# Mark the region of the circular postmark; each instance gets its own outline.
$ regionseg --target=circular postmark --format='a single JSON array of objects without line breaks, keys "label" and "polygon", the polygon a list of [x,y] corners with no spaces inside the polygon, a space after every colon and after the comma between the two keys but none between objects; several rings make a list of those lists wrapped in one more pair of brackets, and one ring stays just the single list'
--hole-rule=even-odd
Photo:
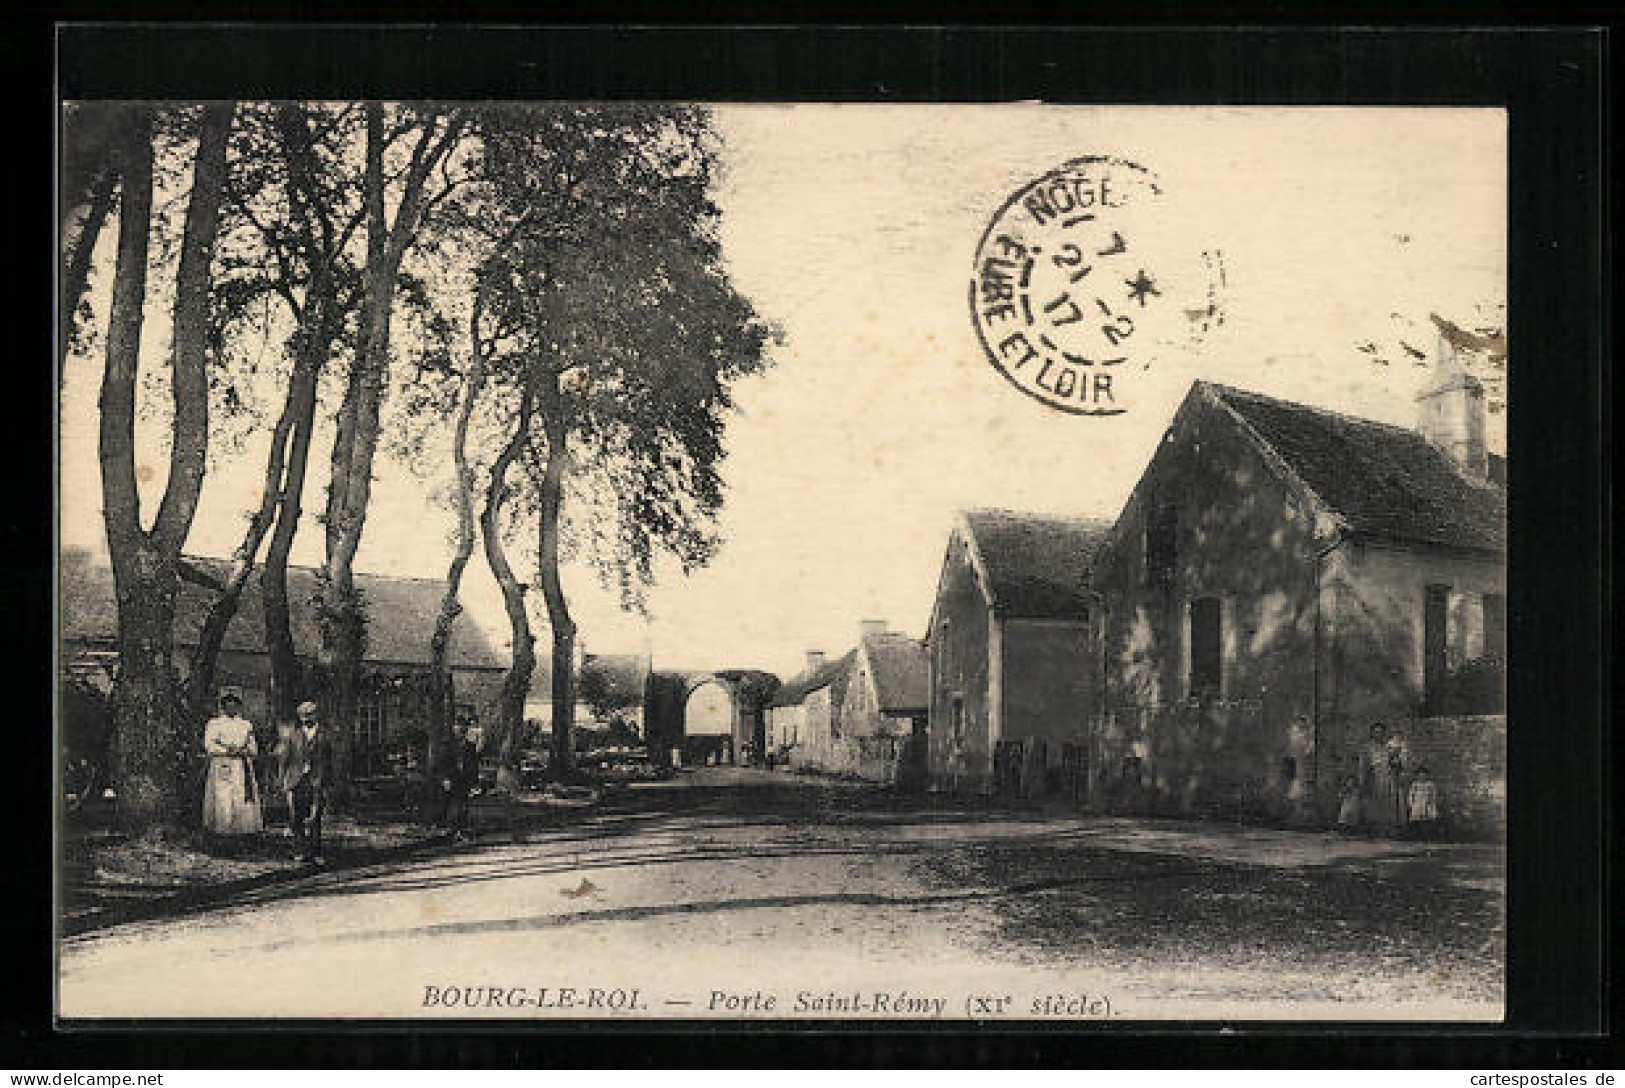
[{"label": "circular postmark", "polygon": [[969,293],[973,324],[991,364],[1021,391],[1060,411],[1081,415],[1117,415],[1127,410],[1126,384],[1135,370],[1148,369],[1157,343],[1167,343],[1171,322],[1189,321],[1191,310],[1181,308],[1168,284],[1168,237],[1155,220],[1162,191],[1154,174],[1139,164],[1107,155],[1074,158],[1017,189],[994,214],[977,247]]}]

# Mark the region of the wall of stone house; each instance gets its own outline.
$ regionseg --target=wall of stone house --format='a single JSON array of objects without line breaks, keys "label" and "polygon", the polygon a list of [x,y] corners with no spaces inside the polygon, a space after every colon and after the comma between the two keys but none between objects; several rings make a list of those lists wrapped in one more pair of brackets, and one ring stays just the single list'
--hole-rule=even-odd
[{"label": "wall of stone house", "polygon": [[866,659],[860,654],[847,685],[841,711],[841,735],[835,746],[836,773],[846,774],[869,781],[891,783],[896,782],[900,762],[912,730],[912,715],[886,713],[877,705],[867,669]]},{"label": "wall of stone house", "polygon": [[1069,745],[1078,752],[1087,752],[1099,703],[1099,650],[1088,621],[1030,620],[1010,618],[1002,621],[1003,681],[1000,687],[1003,704],[999,741],[1008,743],[1025,742],[1021,790],[1023,796],[1049,795],[1069,789],[1059,774]]},{"label": "wall of stone house", "polygon": [[[1103,596],[1103,696],[1091,794],[1100,808],[1205,815],[1287,813],[1312,776],[1317,638],[1316,554],[1331,526],[1281,480],[1221,409],[1195,397],[1183,406],[1126,505],[1096,567],[1095,584]],[[1190,676],[1190,608],[1202,596],[1221,600],[1221,683],[1218,691],[1194,692]],[[1175,558],[1166,579],[1151,576],[1144,541],[1154,499],[1177,511]]]},{"label": "wall of stone house", "polygon": [[1505,593],[1506,568],[1500,557],[1412,549],[1355,540],[1339,545],[1324,558],[1322,574],[1323,625],[1328,654],[1322,688],[1323,719],[1338,728],[1346,721],[1368,725],[1379,718],[1418,716],[1424,712],[1424,603],[1428,585],[1448,585],[1446,663],[1453,669],[1485,653],[1483,595]]},{"label": "wall of stone house", "polygon": [[1381,720],[1406,749],[1401,789],[1408,789],[1409,774],[1425,764],[1437,782],[1452,834],[1498,839],[1505,835],[1505,715],[1430,716],[1424,699],[1424,605],[1428,585],[1447,585],[1446,663],[1452,669],[1485,654],[1484,594],[1505,594],[1505,563],[1497,556],[1456,554],[1351,541],[1327,554],[1322,575],[1324,640],[1317,813],[1324,821],[1335,817],[1341,783],[1352,773],[1358,782],[1361,760],[1369,757],[1371,724]]},{"label": "wall of stone house", "polygon": [[829,769],[834,773],[858,777],[864,776],[863,742],[876,735],[881,726],[879,709],[874,697],[866,656],[860,652],[855,659],[846,683],[839,713],[840,732],[832,746],[834,765]]},{"label": "wall of stone house", "polygon": [[834,771],[836,762],[834,747],[836,738],[834,734],[836,709],[832,704],[831,687],[827,685],[808,694],[803,703],[803,718],[801,724],[801,738],[792,754],[790,764],[793,768],[812,771],[829,773]]},{"label": "wall of stone house", "polygon": [[[1391,717],[1383,719],[1391,737],[1398,740],[1401,753],[1399,780],[1401,797],[1407,797],[1418,770],[1425,767],[1435,783],[1444,833],[1452,837],[1504,842],[1506,825],[1506,754],[1507,720],[1505,715],[1473,716]],[[1323,781],[1335,783],[1351,773],[1358,777],[1357,764],[1369,748],[1369,728],[1365,723],[1345,721],[1322,732]]]},{"label": "wall of stone house", "polygon": [[[990,617],[987,602],[980,586],[963,536],[957,530],[950,539],[934,614],[935,628],[927,634],[930,681],[927,770],[931,788],[945,791],[986,792],[992,785],[992,740],[990,736],[989,683]],[[951,703],[956,696],[963,701],[964,735],[957,751],[951,736]]]}]

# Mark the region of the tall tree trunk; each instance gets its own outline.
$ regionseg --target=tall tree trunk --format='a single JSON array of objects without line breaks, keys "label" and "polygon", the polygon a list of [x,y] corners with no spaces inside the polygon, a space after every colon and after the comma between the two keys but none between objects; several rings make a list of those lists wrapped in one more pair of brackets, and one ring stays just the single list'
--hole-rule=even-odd
[{"label": "tall tree trunk", "polygon": [[260,579],[266,643],[272,668],[273,721],[279,724],[293,720],[296,704],[308,696],[307,682],[292,631],[288,587],[288,564],[302,513],[302,500],[318,398],[318,381],[336,336],[337,299],[331,277],[318,271],[307,294],[294,371],[287,404],[293,415],[293,426],[288,445],[287,461],[277,517]]},{"label": "tall tree trunk", "polygon": [[118,179],[115,170],[110,167],[100,173],[93,183],[83,206],[72,209],[63,227],[61,277],[59,284],[59,316],[58,335],[59,383],[62,378],[73,335],[77,310],[87,290],[93,252],[114,202]]},{"label": "tall tree trunk", "polygon": [[259,550],[274,520],[281,494],[287,448],[295,407],[290,396],[274,428],[264,476],[260,506],[250,514],[243,538],[231,557],[229,570],[219,592],[210,606],[191,657],[186,683],[186,701],[190,720],[199,727],[206,720],[214,689],[218,660],[229,625],[236,615],[242,595],[255,568]]},{"label": "tall tree trunk", "polygon": [[173,622],[180,556],[200,492],[208,436],[206,366],[209,273],[225,176],[225,151],[233,110],[229,103],[204,106],[176,283],[171,373],[175,405],[169,478],[152,531],[143,529],[136,467],[135,418],[153,190],[151,112],[133,110],[119,158],[124,190],[102,391],[99,441],[104,515],[119,611],[120,669],[113,696],[114,772],[121,820],[134,824],[178,823],[188,815],[186,770],[193,755],[173,665]]},{"label": "tall tree trunk", "polygon": [[571,742],[575,705],[574,653],[576,629],[563,592],[559,568],[560,522],[564,476],[568,466],[567,435],[560,409],[556,375],[543,416],[548,448],[540,488],[538,530],[539,576],[552,637],[551,666],[551,770],[558,775],[568,774],[574,762]]},{"label": "tall tree trunk", "polygon": [[204,477],[209,440],[208,351],[212,263],[226,181],[226,149],[234,108],[233,103],[212,103],[203,107],[193,185],[184,227],[175,284],[171,379],[174,407],[173,434],[169,462],[169,478],[151,531],[157,545],[167,552],[178,555],[190,531]]},{"label": "tall tree trunk", "polygon": [[525,606],[524,587],[515,576],[506,556],[501,537],[500,510],[507,493],[506,474],[528,441],[532,401],[528,387],[522,396],[517,429],[493,464],[480,517],[480,528],[487,560],[502,593],[511,633],[512,651],[510,666],[504,678],[499,707],[498,730],[498,790],[514,792],[518,784],[517,769],[519,746],[524,730],[524,706],[535,668],[534,640]]},{"label": "tall tree trunk", "polygon": [[471,356],[466,388],[456,416],[453,447],[457,513],[457,540],[445,581],[445,588],[430,642],[431,674],[431,716],[425,762],[433,774],[441,766],[452,741],[452,719],[455,712],[452,680],[446,659],[455,622],[463,610],[460,601],[460,586],[475,543],[476,526],[473,505],[473,474],[467,458],[467,437],[472,414],[485,383],[487,358],[479,333],[484,294],[477,287],[469,327]]},{"label": "tall tree trunk", "polygon": [[318,666],[326,702],[325,717],[334,727],[334,800],[341,804],[348,800],[353,754],[353,738],[366,642],[364,603],[354,584],[354,560],[363,535],[370,496],[374,456],[379,438],[380,409],[388,374],[390,330],[395,287],[404,255],[417,229],[428,175],[449,151],[461,125],[455,118],[441,131],[437,119],[426,119],[408,164],[394,223],[387,222],[385,203],[385,130],[382,104],[370,101],[365,107],[366,141],[363,194],[367,257],[363,274],[359,337],[335,436],[327,509],[327,550],[321,594],[321,638]]}]

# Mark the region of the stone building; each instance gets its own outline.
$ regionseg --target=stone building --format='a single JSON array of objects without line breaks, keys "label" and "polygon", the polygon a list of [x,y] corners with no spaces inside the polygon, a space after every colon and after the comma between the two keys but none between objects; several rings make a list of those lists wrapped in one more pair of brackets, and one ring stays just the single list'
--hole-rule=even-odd
[{"label": "stone building", "polygon": [[769,702],[765,712],[767,751],[772,762],[779,764],[787,763],[793,751],[801,742],[805,734],[806,697],[809,692],[827,684],[839,662],[830,662],[822,650],[807,651],[804,668],[782,684]]},{"label": "stone building", "polygon": [[[426,734],[430,641],[445,585],[441,580],[358,574],[355,583],[365,598],[369,624],[358,716],[353,725],[353,768],[357,778],[398,776],[415,767]],[[117,611],[112,570],[81,551],[65,550],[59,560],[60,607],[59,628],[64,673],[96,686],[109,687],[117,667]],[[216,690],[237,692],[244,701],[244,715],[266,732],[262,740],[267,746],[274,737],[271,665],[264,638],[265,624],[257,572],[251,578],[225,636],[217,664]],[[455,623],[447,653],[457,706],[481,725],[496,721],[503,677],[509,663],[506,644],[465,609]],[[314,601],[318,572],[305,566],[288,568],[290,620],[296,648],[304,661],[314,661],[320,643]],[[213,599],[213,591],[184,581],[177,596],[174,631],[177,667],[183,675]],[[227,575],[226,561],[195,557],[189,563],[219,580]]]},{"label": "stone building", "polygon": [[794,770],[841,774],[847,763],[842,744],[841,712],[857,651],[854,649],[828,664],[793,689],[800,692],[800,712],[796,719],[797,739],[788,754],[787,764]]},{"label": "stone building", "polygon": [[904,634],[888,631],[882,621],[866,621],[853,659],[840,710],[836,771],[868,780],[883,783],[912,782],[922,777],[929,698],[928,667],[923,643]]},{"label": "stone building", "polygon": [[884,621],[868,619],[861,624],[858,644],[835,662],[827,662],[821,652],[810,652],[805,670],[782,686],[768,706],[768,736],[772,746],[793,769],[893,783],[923,776],[923,766],[916,768],[909,760],[917,758],[923,765],[923,745],[928,705],[928,678],[923,643],[887,628]]},{"label": "stone building", "polygon": [[1089,579],[1090,564],[1111,526],[1099,521],[996,510],[974,510],[962,514],[947,544],[928,632],[930,744],[927,769],[933,789],[1029,796],[1059,793],[1080,795],[1087,780],[1091,730],[1098,712],[1099,656],[1091,622],[1094,596]]},{"label": "stone building", "polygon": [[1409,430],[1203,382],[1194,383],[1094,563],[1093,584],[1100,596],[1103,677],[1093,801],[1108,809],[1319,818],[1335,813],[1339,784],[1370,774],[1370,726],[1380,720],[1405,751],[1399,790],[1425,761],[1460,823],[1499,826],[1504,785],[1504,717],[1498,716],[1505,650],[1505,506],[1499,461],[1484,448],[1483,389],[1462,371],[1443,336],[1434,376],[1418,398],[1419,430]]}]

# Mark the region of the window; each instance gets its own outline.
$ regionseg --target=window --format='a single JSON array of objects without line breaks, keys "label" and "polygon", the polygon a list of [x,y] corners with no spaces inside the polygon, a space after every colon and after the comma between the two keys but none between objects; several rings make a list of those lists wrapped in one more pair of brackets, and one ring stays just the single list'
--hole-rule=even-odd
[{"label": "window", "polygon": [[953,748],[957,749],[963,746],[965,734],[965,724],[964,701],[962,696],[954,695],[950,702],[950,741]]},{"label": "window", "polygon": [[1192,601],[1190,607],[1190,694],[1219,693],[1221,686],[1222,652],[1222,614],[1221,601],[1215,597],[1204,597]]},{"label": "window", "polygon": [[1447,646],[1450,587],[1446,585],[1429,585],[1425,587],[1424,606],[1423,659],[1423,684],[1424,708],[1429,712],[1434,712],[1439,704],[1448,669]]},{"label": "window", "polygon": [[1176,506],[1166,498],[1160,497],[1152,502],[1148,515],[1145,532],[1145,567],[1147,584],[1166,585],[1172,581],[1177,559],[1178,514]]},{"label": "window", "polygon": [[359,701],[356,720],[353,732],[355,752],[354,763],[359,773],[369,776],[381,773],[383,756],[381,749],[384,741],[386,712],[383,693],[364,693]]},{"label": "window", "polygon": [[1505,600],[1504,595],[1497,593],[1486,593],[1482,597],[1483,617],[1484,645],[1485,656],[1495,661],[1504,663],[1506,659],[1506,631]]},{"label": "window", "polygon": [[1426,585],[1423,606],[1422,665],[1422,712],[1427,716],[1500,714],[1505,711],[1505,670],[1506,636],[1504,595],[1490,592],[1477,596],[1453,593],[1451,585]]}]

